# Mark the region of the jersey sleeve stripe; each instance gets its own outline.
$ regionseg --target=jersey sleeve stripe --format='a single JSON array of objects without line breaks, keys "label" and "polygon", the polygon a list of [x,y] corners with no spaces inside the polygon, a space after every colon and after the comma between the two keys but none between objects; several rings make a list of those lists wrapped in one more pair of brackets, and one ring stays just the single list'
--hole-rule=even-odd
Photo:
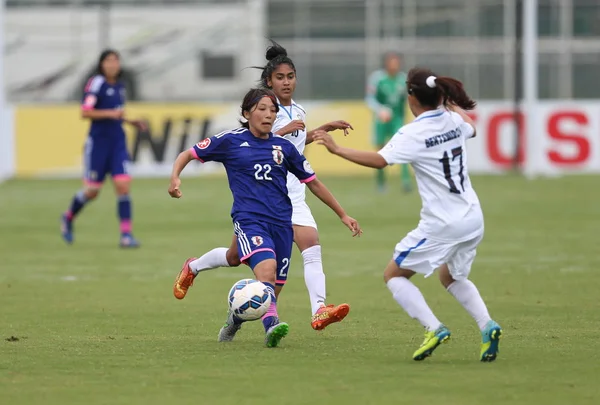
[{"label": "jersey sleeve stripe", "polygon": [[96,75],[88,80],[84,90],[87,94],[87,92],[96,93],[100,90],[101,87],[104,82],[104,78],[100,75]]},{"label": "jersey sleeve stripe", "polygon": [[193,146],[190,150],[194,158],[202,163],[204,163],[204,161],[199,157],[197,152]]},{"label": "jersey sleeve stripe", "polygon": [[302,183],[307,183],[312,181],[316,179],[316,174],[313,174],[313,175],[306,179],[302,180],[299,181]]}]

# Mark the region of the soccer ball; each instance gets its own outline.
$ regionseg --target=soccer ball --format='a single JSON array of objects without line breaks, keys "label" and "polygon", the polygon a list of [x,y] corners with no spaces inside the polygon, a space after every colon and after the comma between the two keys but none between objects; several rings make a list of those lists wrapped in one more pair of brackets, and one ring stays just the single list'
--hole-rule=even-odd
[{"label": "soccer ball", "polygon": [[239,318],[245,321],[250,321],[259,319],[266,313],[271,303],[271,296],[266,286],[259,281],[252,279],[244,279],[235,283],[229,292],[228,301],[230,310]]}]

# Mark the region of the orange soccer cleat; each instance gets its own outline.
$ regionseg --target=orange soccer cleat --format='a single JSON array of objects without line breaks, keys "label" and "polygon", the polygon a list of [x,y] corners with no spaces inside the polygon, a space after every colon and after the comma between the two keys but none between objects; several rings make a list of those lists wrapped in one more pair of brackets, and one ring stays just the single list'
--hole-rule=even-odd
[{"label": "orange soccer cleat", "polygon": [[348,314],[350,310],[350,306],[347,304],[343,304],[336,306],[332,305],[323,306],[313,315],[311,325],[314,330],[322,330],[328,326],[329,324],[342,321]]},{"label": "orange soccer cleat", "polygon": [[185,262],[181,270],[176,279],[173,289],[174,296],[178,299],[183,299],[186,295],[188,290],[193,284],[194,279],[196,276],[191,270],[189,266],[190,262],[197,259],[195,258],[188,258]]}]

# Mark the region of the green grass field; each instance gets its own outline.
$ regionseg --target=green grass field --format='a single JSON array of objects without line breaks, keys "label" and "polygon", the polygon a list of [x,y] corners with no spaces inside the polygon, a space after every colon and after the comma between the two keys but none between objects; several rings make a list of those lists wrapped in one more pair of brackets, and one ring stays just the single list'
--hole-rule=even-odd
[{"label": "green grass field", "polygon": [[394,189],[387,195],[372,195],[372,179],[324,179],[350,213],[360,220],[365,232],[361,239],[352,239],[333,214],[310,196],[310,202],[320,227],[330,303],[350,302],[352,311],[346,320],[318,334],[309,327],[310,312],[299,253],[294,252],[288,285],[280,298],[280,316],[291,325],[290,334],[277,349],[264,349],[262,325],[258,322],[247,324],[232,344],[217,344],[216,337],[225,315],[227,291],[234,282],[251,274],[246,267],[202,273],[183,302],[172,297],[172,283],[184,259],[231,241],[230,194],[223,178],[183,179],[183,200],[169,199],[166,180],[137,180],[134,186],[135,232],[144,246],[136,251],[119,251],[114,195],[108,186],[98,201],[87,207],[77,222],[76,243],[67,247],[58,235],[58,217],[79,185],[79,181],[11,181],[0,186],[0,404],[181,404],[433,404],[456,405],[481,404],[600,404],[600,357],[598,353],[600,278],[600,195],[597,177],[570,177],[532,181],[510,177],[474,177],[486,217],[486,234],[471,276],[505,331],[498,360],[490,365],[478,362],[480,335],[473,321],[434,278],[415,278],[437,316],[452,329],[453,339],[423,363],[412,362],[411,355],[422,339],[422,328],[397,306],[380,277],[396,243],[417,224],[420,202],[417,194],[406,196]]}]

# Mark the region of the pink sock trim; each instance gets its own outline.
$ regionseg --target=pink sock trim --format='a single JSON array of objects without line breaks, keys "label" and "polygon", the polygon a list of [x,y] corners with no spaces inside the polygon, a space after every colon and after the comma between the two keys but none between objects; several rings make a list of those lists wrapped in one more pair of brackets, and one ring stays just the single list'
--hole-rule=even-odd
[{"label": "pink sock trim", "polygon": [[115,175],[112,177],[114,181],[124,181],[131,180],[131,176],[126,174],[117,174],[119,175]]},{"label": "pink sock trim", "polygon": [[261,319],[264,320],[265,318],[275,316],[273,317],[278,317],[276,303],[273,303],[272,301],[269,308],[265,314]]},{"label": "pink sock trim", "polygon": [[65,213],[65,215],[66,219],[70,221],[74,218],[73,214],[70,210]]},{"label": "pink sock trim", "polygon": [[131,220],[121,220],[120,225],[120,229],[121,233],[131,233],[132,229],[132,227]]}]

